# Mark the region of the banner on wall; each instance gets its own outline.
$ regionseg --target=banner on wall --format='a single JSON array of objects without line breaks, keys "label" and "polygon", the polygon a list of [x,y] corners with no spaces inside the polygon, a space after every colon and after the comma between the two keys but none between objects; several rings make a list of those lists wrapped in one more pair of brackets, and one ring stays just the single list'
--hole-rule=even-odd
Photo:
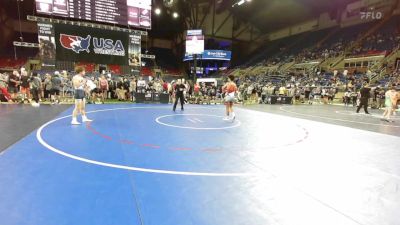
[{"label": "banner on wall", "polygon": [[[215,50],[206,50],[202,53],[204,54],[198,54],[197,57],[198,60],[221,60],[230,61],[231,59],[231,51]],[[182,61],[188,61],[193,60],[193,55],[191,54],[185,54],[184,60]]]},{"label": "banner on wall", "polygon": [[127,32],[104,30],[96,28],[78,26],[62,24],[54,24],[55,39],[56,45],[56,59],[62,61],[78,61],[93,62],[99,64],[109,64],[128,65],[129,34]]},{"label": "banner on wall", "polygon": [[140,35],[130,34],[129,37],[129,66],[133,66],[137,67],[141,66],[141,37]]},{"label": "banner on wall", "polygon": [[39,51],[39,55],[42,62],[42,65],[47,66],[55,66],[56,52],[56,48],[54,28],[52,23],[47,23],[41,22],[37,24],[38,28],[38,33]]}]

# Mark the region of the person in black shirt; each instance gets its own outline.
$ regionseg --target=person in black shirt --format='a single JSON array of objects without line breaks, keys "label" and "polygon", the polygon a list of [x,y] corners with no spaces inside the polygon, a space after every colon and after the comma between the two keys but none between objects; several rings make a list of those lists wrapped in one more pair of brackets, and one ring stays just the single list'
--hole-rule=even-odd
[{"label": "person in black shirt", "polygon": [[126,100],[125,99],[125,92],[126,92],[124,88],[124,82],[123,78],[119,78],[121,79],[118,82],[117,80],[116,86],[116,90],[118,101]]},{"label": "person in black shirt", "polygon": [[115,81],[111,79],[111,74],[106,75],[109,77],[107,79],[108,83],[107,98],[112,99],[116,98],[115,97],[116,87],[116,83]]},{"label": "person in black shirt", "polygon": [[181,110],[184,110],[183,106],[184,104],[184,97],[185,85],[183,84],[182,83],[180,79],[179,79],[175,87],[175,100],[173,108],[173,112],[174,110],[175,112],[178,101],[179,100],[180,100],[181,106]]},{"label": "person in black shirt", "polygon": [[27,100],[29,104],[30,100],[29,99],[31,98],[30,93],[30,84],[29,82],[30,78],[26,70],[23,70],[21,71],[20,86],[22,97],[21,103],[24,103],[26,99]]},{"label": "person in black shirt", "polygon": [[50,101],[51,99],[52,104],[59,104],[60,102],[60,92],[62,89],[62,81],[60,77],[60,73],[57,71],[55,71],[53,76],[52,76],[50,80],[51,84],[50,97]]},{"label": "person in black shirt", "polygon": [[130,85],[130,83],[127,78],[124,78],[123,84],[123,88],[125,91],[125,100],[130,99],[131,97],[129,89]]},{"label": "person in black shirt", "polygon": [[368,109],[368,101],[370,97],[370,93],[371,89],[370,89],[368,84],[366,83],[360,90],[360,95],[361,95],[360,99],[360,103],[358,107],[356,112],[359,113],[361,107],[364,107],[365,114],[369,114]]}]

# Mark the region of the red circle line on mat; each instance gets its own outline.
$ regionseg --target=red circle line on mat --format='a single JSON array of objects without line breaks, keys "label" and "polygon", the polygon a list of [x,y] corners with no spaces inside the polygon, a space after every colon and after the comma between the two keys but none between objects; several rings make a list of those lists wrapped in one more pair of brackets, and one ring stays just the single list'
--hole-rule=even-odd
[{"label": "red circle line on mat", "polygon": [[[113,141],[117,142],[121,144],[131,145],[135,145],[135,144],[141,147],[155,149],[159,149],[162,147],[161,146],[149,143],[145,143],[141,144],[135,142],[131,140],[125,139],[117,140],[108,135],[106,135],[98,131],[90,125],[92,124],[90,123],[86,123],[86,129],[90,131],[95,135],[99,136],[104,139],[109,141]],[[299,126],[301,125],[295,125],[304,131],[304,136],[300,139],[296,141],[284,145],[278,146],[272,146],[267,149],[273,149],[282,147],[286,147],[294,145],[301,143],[306,140],[309,136],[309,134],[308,130],[303,127]],[[206,148],[200,149],[204,152],[213,153],[221,151],[225,149],[218,147],[208,147],[210,148]],[[193,150],[193,148],[185,147],[170,147],[169,150],[178,151],[189,151]]]}]

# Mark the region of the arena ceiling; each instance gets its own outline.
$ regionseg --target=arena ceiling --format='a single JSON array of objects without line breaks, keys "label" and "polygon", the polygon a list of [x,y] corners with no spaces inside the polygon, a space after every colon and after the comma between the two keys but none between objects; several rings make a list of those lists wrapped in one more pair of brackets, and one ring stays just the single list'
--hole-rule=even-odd
[{"label": "arena ceiling", "polygon": [[338,10],[343,10],[350,3],[357,1],[358,0],[253,0],[240,6],[231,7],[241,0],[153,0],[154,5],[160,5],[165,7],[165,2],[172,2],[169,9],[177,9],[182,16],[190,16],[191,11],[190,7],[195,7],[197,3],[207,10],[207,5],[216,4],[216,13],[221,13],[225,11],[231,11],[234,16],[239,19],[252,24],[263,33],[267,33],[286,27],[300,23],[319,16],[321,13],[328,12],[332,18],[336,18]]},{"label": "arena ceiling", "polygon": [[[217,13],[229,10],[239,19],[252,24],[263,33],[267,33],[275,30],[302,22],[315,17],[324,12],[329,12],[333,18],[336,17],[336,10],[343,8],[349,3],[357,0],[253,0],[240,6],[233,7],[231,6],[240,0],[172,0],[171,6],[166,6],[166,2],[171,2],[171,0],[153,0],[153,7],[163,7],[165,13],[158,17],[153,16],[153,28],[150,33],[156,36],[169,38],[173,37],[176,33],[181,32],[185,29],[184,22],[184,17],[190,16],[190,13],[194,11],[187,7],[193,7],[198,3],[203,5],[212,4],[216,1]],[[26,19],[26,15],[35,15],[34,0],[20,0],[21,19]],[[16,7],[16,0],[0,0],[1,7],[8,8],[7,12],[15,12],[10,14],[11,17],[18,18]],[[173,19],[170,15],[173,11],[178,11],[181,16],[177,19]]]},{"label": "arena ceiling", "polygon": [[232,5],[239,0],[222,0],[221,7],[230,8],[238,18],[251,23],[264,33],[270,32],[282,28],[297,24],[319,16],[322,13],[329,12],[332,18],[336,18],[338,8],[339,9],[344,9],[346,5],[357,0],[252,0],[251,2],[232,8]]}]

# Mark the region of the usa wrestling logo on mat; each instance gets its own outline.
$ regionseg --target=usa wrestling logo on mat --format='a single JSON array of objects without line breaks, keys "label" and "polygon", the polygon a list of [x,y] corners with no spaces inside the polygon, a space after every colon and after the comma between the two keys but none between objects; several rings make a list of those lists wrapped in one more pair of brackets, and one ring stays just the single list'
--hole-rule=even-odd
[{"label": "usa wrestling logo on mat", "polygon": [[90,51],[89,49],[90,45],[91,36],[89,35],[85,38],[78,36],[69,35],[65,34],[60,34],[60,42],[63,48],[69,49],[75,52],[76,53],[78,53],[82,51],[86,51],[88,54]]}]

